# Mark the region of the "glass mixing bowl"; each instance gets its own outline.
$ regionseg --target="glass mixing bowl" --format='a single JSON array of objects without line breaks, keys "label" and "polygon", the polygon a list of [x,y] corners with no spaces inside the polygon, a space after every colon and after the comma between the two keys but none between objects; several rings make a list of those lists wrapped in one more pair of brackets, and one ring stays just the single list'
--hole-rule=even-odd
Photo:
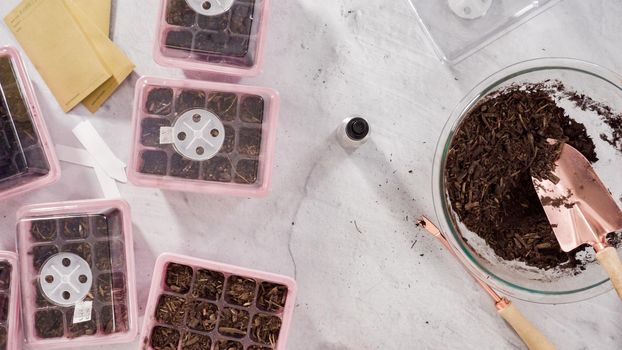
[{"label": "glass mixing bowl", "polygon": [[[447,154],[456,131],[467,114],[479,101],[499,89],[513,84],[532,83],[557,80],[563,83],[566,88],[588,96],[611,107],[616,114],[622,112],[622,77],[613,72],[592,63],[567,58],[547,58],[522,62],[504,69],[487,78],[470,91],[454,110],[445,126],[438,143],[433,166],[433,186],[434,204],[438,222],[454,249],[472,272],[498,290],[510,296],[528,301],[542,303],[562,303],[575,302],[596,296],[612,289],[606,273],[594,260],[593,252],[590,247],[582,258],[588,262],[581,272],[560,269],[542,270],[517,261],[507,261],[499,258],[483,239],[467,229],[459,220],[452,208],[446,191],[444,177]],[[556,103],[565,109],[568,115],[585,125],[589,135],[593,138],[599,158],[594,167],[616,199],[622,198],[622,179],[619,175],[622,162],[622,153],[601,139],[600,134],[611,135],[611,130],[596,113],[583,110],[567,99],[560,97]],[[622,254],[622,247],[617,251]]]}]

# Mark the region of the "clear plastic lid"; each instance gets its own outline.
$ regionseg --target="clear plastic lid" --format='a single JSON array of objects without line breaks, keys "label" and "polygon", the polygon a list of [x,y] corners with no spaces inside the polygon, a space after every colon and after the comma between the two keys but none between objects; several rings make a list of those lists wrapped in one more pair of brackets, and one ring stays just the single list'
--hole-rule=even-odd
[{"label": "clear plastic lid", "polygon": [[19,334],[19,314],[18,312],[19,298],[18,294],[19,290],[18,275],[17,254],[10,252],[0,251],[0,350],[15,350],[21,348],[21,340]]},{"label": "clear plastic lid", "polygon": [[43,120],[30,82],[18,53],[13,47],[0,48],[0,198],[6,198],[48,184],[57,180],[59,176],[59,166]]},{"label": "clear plastic lid", "polygon": [[268,0],[161,0],[161,10],[154,55],[157,62],[163,65],[173,66],[192,71],[205,71],[238,76],[253,76],[259,74],[262,62],[263,41],[267,20]]},{"label": "clear plastic lid", "polygon": [[411,0],[410,1],[416,12],[420,22],[433,42],[437,53],[442,60],[452,64],[456,63],[471,55],[505,34],[559,2],[559,0]]},{"label": "clear plastic lid", "polygon": [[141,335],[141,342],[146,350],[200,350],[204,349],[223,350],[246,350],[285,349],[288,332],[295,303],[296,285],[290,278],[189,257],[163,253],[157,260],[154,272]]},{"label": "clear plastic lid", "polygon": [[18,213],[18,252],[21,266],[22,304],[22,314],[26,342],[33,348],[49,349],[126,342],[132,341],[137,333],[137,319],[133,244],[128,204],[121,200],[92,200],[46,204],[24,207]]},{"label": "clear plastic lid", "polygon": [[133,121],[134,139],[128,177],[134,184],[174,190],[246,196],[261,196],[267,193],[270,182],[275,142],[276,125],[278,113],[278,94],[272,89],[247,86],[187,80],[178,80],[154,78],[143,78],[137,82]]}]

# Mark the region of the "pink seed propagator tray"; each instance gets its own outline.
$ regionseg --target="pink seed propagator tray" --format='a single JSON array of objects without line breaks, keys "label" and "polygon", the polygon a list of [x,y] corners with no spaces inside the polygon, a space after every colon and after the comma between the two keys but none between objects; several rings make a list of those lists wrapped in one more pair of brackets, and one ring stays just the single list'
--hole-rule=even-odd
[{"label": "pink seed propagator tray", "polygon": [[0,350],[16,350],[21,349],[21,342],[19,318],[19,272],[17,254],[10,252],[0,251]]},{"label": "pink seed propagator tray", "polygon": [[296,292],[296,284],[290,278],[194,258],[171,254],[163,254],[157,260],[154,272],[141,335],[141,350],[253,350],[286,349],[286,341],[294,307]]},{"label": "pink seed propagator tray", "polygon": [[137,333],[137,311],[133,245],[129,205],[124,200],[88,200],[27,206],[18,211],[17,239],[21,274],[22,298],[22,316],[26,343],[33,349],[82,348],[86,346],[128,342],[133,340]]},{"label": "pink seed propagator tray", "polygon": [[160,16],[157,31],[157,39],[154,50],[155,61],[162,65],[176,67],[189,71],[200,71],[237,76],[255,76],[260,73],[263,62],[263,49],[268,17],[269,0],[161,0]]},{"label": "pink seed propagator tray", "polygon": [[137,185],[173,190],[244,196],[262,196],[267,194],[270,184],[275,145],[276,129],[279,107],[279,97],[276,91],[267,88],[200,81],[144,77],[137,82],[134,106],[132,150],[128,172],[128,179]]},{"label": "pink seed propagator tray", "polygon": [[60,176],[59,165],[36,98],[30,80],[18,51],[11,47],[1,47],[0,52],[0,199],[5,199],[55,182]]}]

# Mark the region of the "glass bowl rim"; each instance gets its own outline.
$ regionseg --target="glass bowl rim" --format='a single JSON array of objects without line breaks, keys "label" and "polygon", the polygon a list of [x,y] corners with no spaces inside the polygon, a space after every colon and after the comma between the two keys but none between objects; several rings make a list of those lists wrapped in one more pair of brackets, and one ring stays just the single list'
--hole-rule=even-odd
[{"label": "glass bowl rim", "polygon": [[570,290],[558,291],[547,291],[528,288],[506,280],[496,275],[480,264],[469,248],[464,243],[452,220],[453,214],[446,195],[444,180],[444,173],[447,153],[456,129],[460,124],[468,111],[485,96],[499,87],[502,83],[522,75],[538,71],[555,70],[568,70],[589,75],[613,86],[622,93],[622,76],[611,70],[590,62],[571,58],[557,57],[550,58],[538,58],[522,61],[505,67],[485,78],[469,91],[456,106],[444,126],[437,143],[433,161],[432,188],[435,214],[443,232],[448,232],[447,236],[452,248],[475,276],[489,284],[494,288],[519,299],[531,302],[548,304],[569,303],[590,299],[613,289],[608,278],[585,287]]}]

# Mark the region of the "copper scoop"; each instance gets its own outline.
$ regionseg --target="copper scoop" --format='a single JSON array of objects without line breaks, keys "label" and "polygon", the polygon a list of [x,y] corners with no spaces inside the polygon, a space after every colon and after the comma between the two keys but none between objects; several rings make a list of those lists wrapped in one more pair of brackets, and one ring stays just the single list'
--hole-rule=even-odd
[{"label": "copper scoop", "polygon": [[610,279],[620,298],[622,299],[622,265],[615,249],[607,244],[606,235],[622,229],[622,212],[611,195],[594,170],[589,162],[578,150],[567,144],[562,144],[560,158],[556,161],[553,173],[559,180],[539,180],[532,177],[533,183],[551,225],[562,250],[568,252],[584,244],[589,244],[595,249],[597,259],[609,275]]},{"label": "copper scoop", "polygon": [[511,301],[504,297],[499,296],[490,286],[475,276],[467,269],[462,260],[458,257],[440,229],[436,226],[427,218],[424,216],[418,220],[417,225],[422,227],[436,238],[458,261],[462,263],[464,268],[491,297],[494,301],[499,314],[516,332],[530,350],[556,350],[555,346],[528,320],[522,314]]}]

